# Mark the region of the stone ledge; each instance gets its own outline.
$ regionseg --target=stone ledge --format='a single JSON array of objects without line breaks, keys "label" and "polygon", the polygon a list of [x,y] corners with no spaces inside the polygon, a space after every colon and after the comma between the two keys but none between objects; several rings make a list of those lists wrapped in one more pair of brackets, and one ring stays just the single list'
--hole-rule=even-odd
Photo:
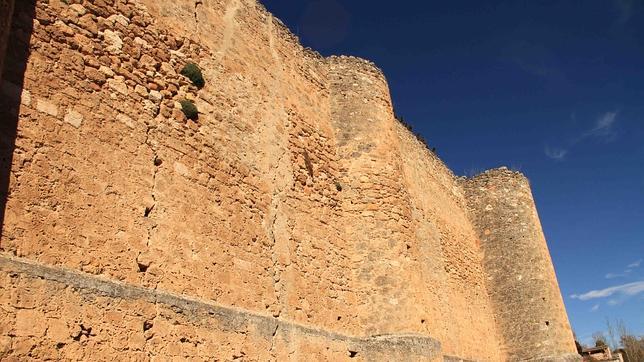
[{"label": "stone ledge", "polygon": [[196,321],[205,314],[217,320],[224,330],[242,331],[249,324],[254,325],[261,336],[270,339],[278,333],[283,337],[295,333],[345,342],[351,351],[368,353],[391,354],[420,357],[433,359],[441,357],[441,343],[435,339],[417,334],[395,334],[364,336],[353,336],[301,324],[291,321],[232,307],[219,305],[215,303],[177,295],[168,292],[136,286],[81,272],[36,263],[30,260],[0,254],[0,270],[26,276],[63,284],[80,292],[116,298],[144,300],[148,302],[164,304],[185,315],[197,317]]},{"label": "stone ledge", "polygon": [[579,354],[573,353],[568,354],[564,354],[545,357],[533,358],[534,359],[519,360],[525,362],[577,362],[582,360],[582,358]]}]

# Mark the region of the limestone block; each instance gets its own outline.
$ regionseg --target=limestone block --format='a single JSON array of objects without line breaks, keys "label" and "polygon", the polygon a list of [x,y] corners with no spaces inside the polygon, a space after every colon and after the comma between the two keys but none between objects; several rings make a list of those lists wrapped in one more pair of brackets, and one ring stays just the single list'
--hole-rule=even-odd
[{"label": "limestone block", "polygon": [[83,116],[78,112],[72,109],[68,109],[64,117],[64,121],[69,124],[76,128],[80,127],[83,121]]},{"label": "limestone block", "polygon": [[58,106],[53,103],[45,99],[38,99],[36,105],[36,109],[41,112],[47,114],[51,116],[56,117],[58,116]]}]

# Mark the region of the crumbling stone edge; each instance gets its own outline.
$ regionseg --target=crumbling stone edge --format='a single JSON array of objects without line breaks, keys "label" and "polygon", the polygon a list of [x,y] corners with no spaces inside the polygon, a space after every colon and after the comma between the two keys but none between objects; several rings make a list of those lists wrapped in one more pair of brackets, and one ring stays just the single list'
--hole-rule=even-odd
[{"label": "crumbling stone edge", "polygon": [[261,336],[268,339],[273,338],[278,330],[281,337],[288,341],[290,335],[298,334],[344,342],[348,345],[351,351],[371,353],[387,353],[391,352],[433,358],[440,357],[441,345],[439,341],[427,336],[416,334],[397,334],[375,335],[361,337],[353,336],[301,324],[295,322],[234,307],[219,305],[213,302],[177,295],[156,289],[150,289],[59,267],[45,265],[29,260],[8,255],[0,255],[0,270],[26,277],[37,278],[65,285],[85,295],[105,296],[114,298],[142,300],[152,303],[165,305],[189,318],[196,324],[203,323],[204,315],[217,321],[223,330],[246,332],[251,324]]},{"label": "crumbling stone edge", "polygon": [[522,362],[578,362],[582,361],[581,355],[574,353],[569,353],[571,354],[566,354],[553,356],[533,358],[533,359],[522,360]]}]

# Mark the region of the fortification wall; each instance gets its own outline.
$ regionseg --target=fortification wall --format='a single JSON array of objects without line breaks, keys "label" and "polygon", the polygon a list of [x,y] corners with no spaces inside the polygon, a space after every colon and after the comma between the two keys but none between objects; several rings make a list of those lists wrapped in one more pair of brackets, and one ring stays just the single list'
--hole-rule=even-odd
[{"label": "fortification wall", "polygon": [[502,168],[486,172],[462,183],[467,194],[473,221],[478,231],[484,256],[483,265],[489,277],[489,292],[495,306],[495,314],[503,339],[502,349],[506,352],[510,360],[528,360],[537,357],[554,360],[579,359],[575,352],[572,334],[550,256],[541,227],[528,180],[520,173]]},{"label": "fortification wall", "polygon": [[420,260],[415,268],[418,280],[427,286],[424,297],[427,301],[423,308],[429,322],[438,321],[442,323],[430,329],[433,335],[439,336],[446,354],[467,357],[474,360],[504,360],[506,356],[498,348],[500,337],[495,322],[491,302],[488,296],[487,279],[481,264],[482,258],[478,236],[469,220],[464,193],[456,178],[438,157],[401,125],[397,124],[397,136],[400,140],[402,159],[402,171],[412,207],[414,238],[412,251]]},{"label": "fortification wall", "polygon": [[[386,77],[372,63],[352,57],[324,58],[302,46],[283,25],[254,0],[95,0],[24,1],[16,5],[0,110],[2,118],[16,119],[17,131],[4,132],[2,167],[9,184],[0,239],[1,302],[0,356],[19,358],[84,358],[91,354],[101,361],[117,356],[135,359],[171,358],[277,360],[403,360],[504,360],[507,356],[499,348],[505,335],[496,326],[493,288],[487,281],[476,230],[470,221],[464,193],[451,171],[394,119]],[[189,61],[199,63],[207,83],[199,90],[177,73]],[[177,101],[186,98],[194,101],[200,112],[198,121],[186,120]]]}]

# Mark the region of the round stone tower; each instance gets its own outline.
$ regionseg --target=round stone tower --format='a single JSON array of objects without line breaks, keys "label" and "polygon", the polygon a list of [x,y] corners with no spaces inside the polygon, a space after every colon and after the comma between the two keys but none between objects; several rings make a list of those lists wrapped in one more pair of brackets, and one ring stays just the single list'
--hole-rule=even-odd
[{"label": "round stone tower", "polygon": [[463,185],[467,196],[470,216],[480,238],[484,267],[488,277],[488,289],[494,306],[496,319],[503,339],[502,348],[511,361],[523,360],[556,361],[579,360],[571,330],[548,249],[532,195],[528,179],[520,173],[501,168],[485,172],[473,178],[464,180]]}]

